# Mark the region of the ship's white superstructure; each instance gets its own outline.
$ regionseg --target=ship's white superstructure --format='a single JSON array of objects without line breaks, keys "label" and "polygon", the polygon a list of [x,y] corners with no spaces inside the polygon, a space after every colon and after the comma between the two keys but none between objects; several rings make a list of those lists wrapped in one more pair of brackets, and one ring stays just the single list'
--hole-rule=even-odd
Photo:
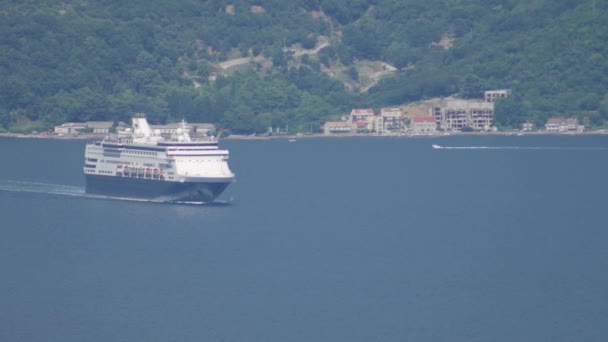
[{"label": "ship's white superstructure", "polygon": [[214,200],[235,178],[227,163],[229,151],[218,149],[217,138],[191,139],[185,124],[172,137],[164,137],[157,131],[152,130],[143,116],[139,115],[133,118],[131,130],[117,136],[105,139],[100,142],[91,143],[86,146],[84,171],[87,182],[87,192],[102,195],[151,199],[165,201],[197,201],[208,202]]}]

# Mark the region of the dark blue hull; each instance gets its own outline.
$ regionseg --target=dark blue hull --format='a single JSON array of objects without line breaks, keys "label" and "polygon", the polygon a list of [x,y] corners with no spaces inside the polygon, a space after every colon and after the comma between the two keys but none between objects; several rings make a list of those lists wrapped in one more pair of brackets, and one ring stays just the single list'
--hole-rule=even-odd
[{"label": "dark blue hull", "polygon": [[114,176],[88,175],[85,175],[86,183],[86,193],[90,194],[114,197],[144,199],[159,201],[167,201],[212,202],[226,189],[230,182],[210,182],[206,183],[194,182],[171,182],[160,180],[137,178]]}]

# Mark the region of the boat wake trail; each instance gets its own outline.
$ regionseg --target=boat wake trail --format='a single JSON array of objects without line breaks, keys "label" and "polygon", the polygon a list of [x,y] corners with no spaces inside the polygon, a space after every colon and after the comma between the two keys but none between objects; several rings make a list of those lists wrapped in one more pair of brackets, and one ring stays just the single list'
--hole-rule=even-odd
[{"label": "boat wake trail", "polygon": [[47,194],[73,196],[86,196],[84,187],[71,186],[67,185],[20,181],[4,180],[0,180],[0,191],[25,192]]},{"label": "boat wake trail", "polygon": [[449,146],[431,145],[435,149],[458,150],[608,150],[608,147],[569,147],[531,146]]},{"label": "boat wake trail", "polygon": [[163,201],[148,199],[127,198],[87,194],[84,187],[73,186],[58,184],[54,184],[22,181],[4,180],[0,180],[0,191],[13,192],[20,192],[77,197],[92,199],[117,200],[124,201],[158,203],[165,203],[185,205],[225,206],[229,205],[233,202],[233,198],[226,200],[217,200],[213,202],[199,202],[177,201]]}]

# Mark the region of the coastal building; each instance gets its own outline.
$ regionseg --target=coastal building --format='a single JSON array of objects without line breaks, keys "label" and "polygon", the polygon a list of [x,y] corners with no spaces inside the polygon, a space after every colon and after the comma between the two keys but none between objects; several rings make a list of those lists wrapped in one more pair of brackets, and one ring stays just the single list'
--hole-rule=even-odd
[{"label": "coastal building", "polygon": [[437,128],[436,120],[434,116],[414,116],[410,122],[410,130],[412,134],[432,134],[436,132]]},{"label": "coastal building", "polygon": [[347,121],[333,121],[331,122],[326,122],[324,126],[323,127],[324,134],[328,135],[331,134],[339,134],[350,133],[352,130],[352,124],[351,124]]},{"label": "coastal building", "polygon": [[92,130],[92,133],[97,134],[109,134],[111,129],[113,126],[113,122],[109,121],[90,121],[85,123],[85,127]]},{"label": "coastal building", "polygon": [[[177,134],[178,130],[182,128],[183,124],[181,123],[168,123],[170,124],[158,125],[150,125],[150,127],[153,131],[157,131],[162,134],[169,135],[173,135]],[[189,132],[187,133],[192,133],[192,127],[190,124],[186,124],[186,128]]]},{"label": "coastal building", "polygon": [[459,100],[441,100],[438,105],[431,108],[431,114],[435,119],[438,126],[444,130],[460,130],[465,128],[469,128],[477,130],[489,130],[492,126],[494,110],[494,103],[474,100]]},{"label": "coastal building", "polygon": [[352,109],[351,113],[350,114],[350,120],[353,122],[364,121],[368,121],[369,118],[374,116],[375,115],[374,111],[370,108],[365,108],[367,109]]},{"label": "coastal building", "polygon": [[190,123],[189,125],[193,127],[193,131],[194,135],[199,136],[207,136],[213,133],[216,129],[215,125],[208,123]]},{"label": "coastal building", "polygon": [[522,124],[522,131],[532,131],[534,128],[534,124],[529,122],[526,122]]},{"label": "coastal building", "polygon": [[372,123],[371,123],[367,121],[358,121],[353,123],[353,127],[356,133],[364,133],[371,132]]},{"label": "coastal building", "polygon": [[353,109],[350,114],[349,119],[349,123],[356,126],[356,129],[359,131],[365,130],[370,132],[374,130],[374,126],[375,122],[374,118],[375,114],[373,110],[369,108],[365,109]]},{"label": "coastal building", "polygon": [[380,116],[382,117],[383,121],[383,127],[382,131],[385,133],[393,133],[401,131],[403,127],[402,113],[400,108],[382,108]]},{"label": "coastal building", "polygon": [[546,131],[555,133],[557,132],[578,131],[578,118],[567,118],[559,117],[557,118],[550,118],[545,125]]},{"label": "coastal building", "polygon": [[[207,136],[213,133],[216,129],[215,125],[208,123],[186,123],[185,127],[188,134],[195,136]],[[182,128],[183,130],[183,123],[172,123],[161,125],[149,125],[152,130],[159,133],[164,136],[179,135]],[[119,123],[117,130],[119,132],[123,132],[129,127],[125,127],[124,123]]]},{"label": "coastal building", "polygon": [[54,133],[58,135],[74,135],[87,128],[85,123],[81,123],[69,122],[54,127]]},{"label": "coastal building", "polygon": [[484,94],[484,101],[487,102],[494,102],[498,99],[505,98],[510,95],[511,91],[511,89],[502,89],[498,90],[493,90],[485,91]]},{"label": "coastal building", "polygon": [[478,130],[490,130],[491,126],[492,126],[494,109],[493,104],[492,106],[484,107],[483,106],[471,108],[471,115],[470,113],[472,123],[471,128]]},{"label": "coastal building", "polygon": [[61,135],[73,135],[78,134],[84,132],[96,134],[109,134],[111,130],[114,125],[112,121],[90,121],[82,123],[74,122],[68,122],[54,127],[54,134]]},{"label": "coastal building", "polygon": [[373,123],[372,127],[372,131],[379,134],[385,134],[384,123],[384,117],[383,117],[379,115],[374,115],[372,118]]},{"label": "coastal building", "polygon": [[[192,123],[188,122],[185,126],[189,134],[205,135],[215,130],[215,125],[208,123]],[[161,134],[168,135],[174,135],[178,134],[178,130],[183,129],[183,123],[179,122],[180,123],[171,123],[163,125],[150,125],[151,129],[158,130]]]}]

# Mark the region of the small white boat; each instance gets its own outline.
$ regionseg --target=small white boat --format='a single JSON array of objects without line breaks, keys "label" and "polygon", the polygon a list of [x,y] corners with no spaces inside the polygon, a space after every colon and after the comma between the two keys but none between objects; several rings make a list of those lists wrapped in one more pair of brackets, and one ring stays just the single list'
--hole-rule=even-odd
[{"label": "small white boat", "polygon": [[290,139],[287,141],[291,142],[295,142],[297,140],[295,139]]},{"label": "small white boat", "polygon": [[439,145],[433,144],[432,147],[434,149],[440,149],[443,148]]}]

